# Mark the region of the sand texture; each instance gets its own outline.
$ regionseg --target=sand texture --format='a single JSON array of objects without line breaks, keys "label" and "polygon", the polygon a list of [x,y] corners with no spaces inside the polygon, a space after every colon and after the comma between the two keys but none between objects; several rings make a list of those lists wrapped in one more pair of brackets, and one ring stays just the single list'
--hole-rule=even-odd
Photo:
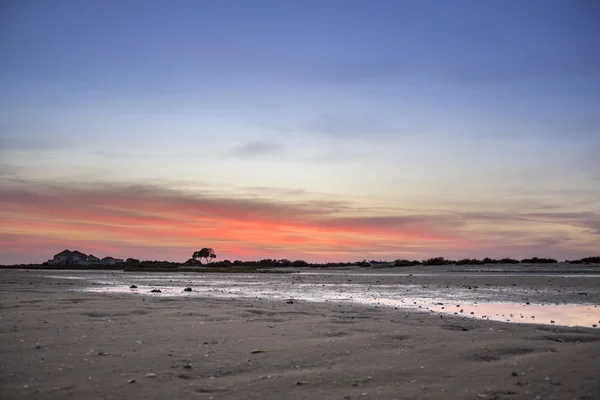
[{"label": "sand texture", "polygon": [[5,399],[232,399],[600,399],[600,329],[568,328],[544,325],[513,324],[459,318],[392,308],[329,303],[293,302],[246,299],[213,299],[89,293],[76,292],[79,282],[45,278],[43,274],[14,270],[0,273],[0,398]]}]

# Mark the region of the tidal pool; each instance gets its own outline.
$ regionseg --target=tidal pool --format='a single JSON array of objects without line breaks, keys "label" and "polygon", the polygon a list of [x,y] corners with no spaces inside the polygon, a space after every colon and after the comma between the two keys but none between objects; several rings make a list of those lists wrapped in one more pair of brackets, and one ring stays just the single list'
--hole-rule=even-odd
[{"label": "tidal pool", "polygon": [[[184,274],[180,273],[152,274],[107,272],[101,273],[72,275],[66,274],[54,276],[63,279],[82,279],[86,281],[85,291],[100,293],[125,293],[138,296],[167,296],[239,298],[257,298],[275,300],[293,299],[297,301],[353,303],[451,315],[459,317],[523,323],[592,327],[600,326],[600,306],[596,304],[556,302],[507,301],[507,299],[525,299],[535,291],[536,296],[545,291],[544,297],[552,299],[552,289],[519,287],[486,287],[476,291],[454,286],[403,284],[387,284],[379,282],[353,282],[361,275],[343,274],[343,282],[319,282],[323,275],[310,278],[293,274]],[[183,291],[187,286],[193,291]]]}]

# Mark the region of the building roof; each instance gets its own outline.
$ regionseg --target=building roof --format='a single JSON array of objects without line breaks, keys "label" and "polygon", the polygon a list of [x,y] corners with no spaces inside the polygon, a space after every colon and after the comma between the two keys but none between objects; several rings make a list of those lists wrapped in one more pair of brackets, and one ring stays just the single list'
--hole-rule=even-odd
[{"label": "building roof", "polygon": [[71,251],[66,249],[55,255],[54,257],[61,257],[59,256],[65,257],[69,257],[67,258],[74,257],[86,258],[89,257],[85,254],[76,250],[75,251]]},{"label": "building roof", "polygon": [[55,257],[62,256],[72,256],[73,254],[74,253],[69,250],[66,249],[61,252],[55,255]]}]

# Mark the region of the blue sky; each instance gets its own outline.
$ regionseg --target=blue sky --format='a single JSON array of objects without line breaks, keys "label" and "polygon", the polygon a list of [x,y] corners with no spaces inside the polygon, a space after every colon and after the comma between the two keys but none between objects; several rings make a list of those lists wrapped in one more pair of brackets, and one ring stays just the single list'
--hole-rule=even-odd
[{"label": "blue sky", "polygon": [[[57,246],[79,238],[57,233],[55,225],[42,232],[19,227],[19,221],[35,215],[42,220],[56,220],[37,208],[18,211],[14,193],[39,193],[44,185],[80,190],[148,186],[155,191],[174,190],[180,196],[303,204],[307,201],[340,201],[347,205],[335,213],[360,218],[428,217],[461,239],[462,245],[427,244],[417,237],[410,242],[420,253],[407,251],[405,237],[379,249],[376,235],[358,253],[387,258],[436,255],[474,256],[487,252],[529,254],[541,251],[556,257],[584,256],[600,245],[600,25],[600,6],[594,1],[133,1],[23,1],[3,1],[0,18],[0,137],[1,196],[13,222],[0,229],[8,249],[0,261],[22,260],[15,238],[24,243],[54,236]],[[335,254],[324,254],[308,241],[301,247],[283,246],[276,251],[310,259],[360,256],[343,245]],[[255,246],[230,237],[221,248],[232,257],[253,254],[242,249]],[[198,246],[218,240],[214,232],[196,231]],[[164,249],[165,256],[178,257],[187,250],[174,246]],[[141,248],[113,250],[149,254],[149,240]],[[445,225],[450,214],[461,221],[450,229]],[[85,244],[92,247],[111,241],[102,237]],[[468,242],[486,236],[493,238],[485,245]]]}]

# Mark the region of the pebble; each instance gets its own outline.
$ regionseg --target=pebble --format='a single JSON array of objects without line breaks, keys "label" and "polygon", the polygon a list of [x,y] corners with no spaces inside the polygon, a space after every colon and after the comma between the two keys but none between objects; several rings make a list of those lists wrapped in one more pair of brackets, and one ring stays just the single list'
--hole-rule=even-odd
[{"label": "pebble", "polygon": [[134,284],[130,286],[131,289],[135,289],[138,287]]},{"label": "pebble", "polygon": [[154,373],[148,373],[144,375],[144,377],[149,378],[155,378],[157,375]]}]

